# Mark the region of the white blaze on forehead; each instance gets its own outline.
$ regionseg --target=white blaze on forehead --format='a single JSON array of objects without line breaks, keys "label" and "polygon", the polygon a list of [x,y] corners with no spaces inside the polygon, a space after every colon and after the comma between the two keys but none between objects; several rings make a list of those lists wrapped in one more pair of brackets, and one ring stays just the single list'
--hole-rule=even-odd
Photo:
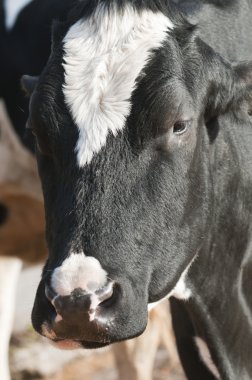
[{"label": "white blaze on forehead", "polygon": [[89,19],[79,21],[70,28],[64,39],[64,60],[65,78],[64,93],[66,103],[79,130],[79,137],[76,148],[79,166],[83,166],[91,161],[92,157],[105,145],[107,136],[110,131],[114,135],[124,127],[125,121],[130,112],[131,107],[130,100],[132,92],[135,88],[136,80],[150,57],[153,49],[160,47],[165,39],[168,29],[172,29],[173,25],[169,18],[160,12],[155,13],[149,10],[135,11],[132,6],[127,6],[124,10],[110,9],[103,5],[99,5],[93,15]]},{"label": "white blaze on forehead", "polygon": [[32,1],[33,0],[4,0],[5,19],[5,23],[7,30],[10,30],[14,25],[18,16],[18,15],[22,9]]},{"label": "white blaze on forehead", "polygon": [[101,266],[99,261],[95,258],[90,256],[86,256],[82,253],[80,254],[72,254],[66,259],[64,261],[61,266],[55,269],[52,275],[51,281],[51,285],[53,289],[58,295],[63,296],[70,295],[74,289],[80,288],[88,292],[92,292],[99,289],[106,284],[107,280],[107,273]]}]

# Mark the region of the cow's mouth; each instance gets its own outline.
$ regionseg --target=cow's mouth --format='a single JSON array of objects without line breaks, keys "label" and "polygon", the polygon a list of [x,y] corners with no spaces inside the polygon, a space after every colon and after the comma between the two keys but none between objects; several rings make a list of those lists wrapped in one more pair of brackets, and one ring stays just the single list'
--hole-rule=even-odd
[{"label": "cow's mouth", "polygon": [[109,342],[103,343],[94,342],[82,341],[81,343],[83,348],[90,349],[102,348],[109,345],[110,344]]},{"label": "cow's mouth", "polygon": [[101,348],[106,346],[110,344],[109,342],[98,342],[86,341],[82,341],[66,339],[49,339],[50,342],[56,347],[60,349],[67,350],[71,350],[80,348],[91,349]]}]

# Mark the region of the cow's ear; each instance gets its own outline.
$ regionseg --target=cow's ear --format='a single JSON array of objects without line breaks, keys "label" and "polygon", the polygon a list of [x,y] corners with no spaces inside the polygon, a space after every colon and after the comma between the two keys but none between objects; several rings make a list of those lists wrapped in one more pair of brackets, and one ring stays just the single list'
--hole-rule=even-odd
[{"label": "cow's ear", "polygon": [[31,96],[38,82],[38,77],[36,76],[23,75],[21,79],[21,84],[23,89],[28,96]]},{"label": "cow's ear", "polygon": [[226,62],[221,69],[216,72],[209,81],[210,83],[208,90],[207,97],[206,118],[210,119],[226,112],[238,110],[242,108],[250,114],[252,109],[252,63],[244,63],[237,65],[228,65]]},{"label": "cow's ear", "polygon": [[203,60],[204,74],[203,74],[206,85],[205,118],[208,120],[219,115],[231,110],[238,110],[245,105],[249,113],[252,107],[252,62],[248,62],[236,64],[232,64],[224,59],[209,47],[205,45],[204,48]]}]

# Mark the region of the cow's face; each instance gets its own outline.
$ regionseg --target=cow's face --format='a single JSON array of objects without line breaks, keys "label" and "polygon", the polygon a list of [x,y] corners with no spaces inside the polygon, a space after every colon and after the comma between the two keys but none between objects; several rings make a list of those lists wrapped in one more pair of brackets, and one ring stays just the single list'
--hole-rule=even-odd
[{"label": "cow's face", "polygon": [[[33,323],[36,330],[53,340],[61,347],[96,347],[138,335],[145,329],[147,318],[147,305],[163,298],[174,290],[179,279],[183,278],[207,235],[207,223],[211,215],[211,185],[209,153],[213,135],[205,126],[206,118],[231,106],[232,101],[239,98],[239,81],[233,77],[232,68],[225,64],[197,38],[187,25],[176,27],[165,14],[148,10],[134,10],[129,6],[122,10],[100,6],[94,14],[66,29],[63,40],[55,46],[49,62],[31,98],[31,109],[28,125],[36,135],[38,163],[44,191],[49,255],[38,290],[33,311]],[[233,81],[233,87],[224,81]],[[181,296],[188,296],[190,292],[186,291]]]}]

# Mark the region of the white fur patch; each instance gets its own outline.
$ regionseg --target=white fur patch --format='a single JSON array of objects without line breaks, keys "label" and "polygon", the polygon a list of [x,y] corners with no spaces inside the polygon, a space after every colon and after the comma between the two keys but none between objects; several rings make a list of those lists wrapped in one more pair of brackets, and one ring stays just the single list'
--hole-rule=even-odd
[{"label": "white fur patch", "polygon": [[148,311],[152,310],[153,308],[161,302],[166,299],[168,299],[173,296],[174,297],[178,299],[184,300],[188,300],[191,296],[192,295],[191,291],[187,285],[186,284],[186,278],[189,270],[192,264],[198,255],[196,254],[192,260],[186,268],[182,273],[178,281],[173,289],[164,297],[158,301],[157,302],[149,303],[148,306]]},{"label": "white fur patch", "polygon": [[130,98],[136,84],[136,80],[151,56],[152,50],[161,46],[166,37],[168,30],[173,28],[173,24],[166,16],[159,12],[155,13],[149,10],[138,12],[129,5],[120,11],[114,7],[109,9],[103,5],[99,5],[93,15],[89,19],[79,21],[70,28],[64,39],[64,56],[65,84],[63,89],[66,103],[79,130],[79,137],[76,148],[79,166],[83,166],[91,161],[92,157],[106,144],[106,139],[109,132],[115,135],[124,127],[125,121],[130,112],[131,107]]},{"label": "white fur patch", "polygon": [[14,25],[18,16],[18,15],[22,9],[32,1],[33,0],[6,0],[4,1],[5,19],[5,25],[7,30],[10,30]]},{"label": "white fur patch", "polygon": [[210,352],[204,340],[203,340],[199,337],[194,337],[195,343],[199,351],[200,356],[202,360],[207,367],[216,378],[216,379],[220,379],[220,375],[214,363],[213,362]]},{"label": "white fur patch", "polygon": [[70,295],[73,290],[79,288],[85,290],[89,293],[91,293],[105,285],[107,281],[107,273],[101,266],[99,262],[96,258],[90,256],[86,256],[82,253],[80,254],[76,254],[72,253],[67,259],[65,259],[61,266],[56,268],[52,274],[51,283],[52,288],[56,292],[58,296],[65,296]]},{"label": "white fur patch", "polygon": [[191,296],[191,290],[187,287],[186,282],[186,277],[191,264],[185,269],[185,270],[182,274],[174,289],[172,291],[170,295],[178,299],[184,300],[188,300]]}]

